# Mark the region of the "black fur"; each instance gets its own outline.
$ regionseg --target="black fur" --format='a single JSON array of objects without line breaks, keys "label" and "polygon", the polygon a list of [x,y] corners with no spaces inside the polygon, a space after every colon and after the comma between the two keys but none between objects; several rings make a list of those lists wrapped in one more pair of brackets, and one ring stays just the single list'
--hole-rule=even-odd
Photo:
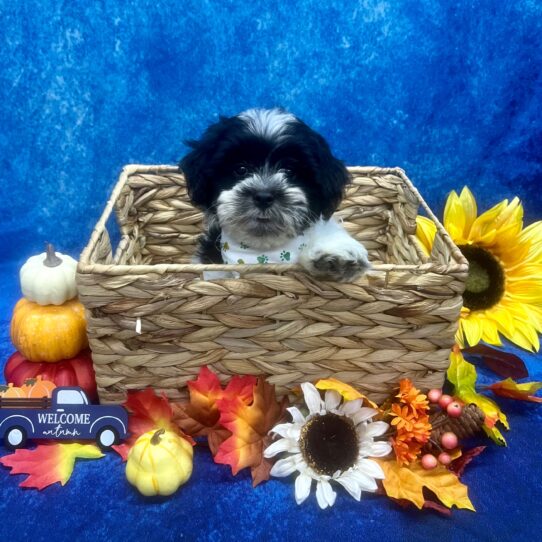
[{"label": "black fur", "polygon": [[222,264],[223,262],[220,243],[221,239],[221,232],[219,226],[215,224],[208,229],[208,231],[201,235],[198,240],[198,245],[196,257],[199,262],[203,264]]}]

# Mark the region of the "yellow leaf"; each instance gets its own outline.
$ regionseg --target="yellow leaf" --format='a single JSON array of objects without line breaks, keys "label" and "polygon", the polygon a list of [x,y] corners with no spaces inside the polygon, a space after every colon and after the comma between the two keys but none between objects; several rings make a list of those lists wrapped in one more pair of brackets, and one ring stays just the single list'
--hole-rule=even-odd
[{"label": "yellow leaf", "polygon": [[432,491],[441,502],[448,508],[454,506],[475,511],[474,507],[468,497],[467,487],[459,481],[458,477],[441,465],[431,470],[425,470],[418,461],[407,467],[400,467],[396,460],[374,459],[383,469],[386,478],[382,482],[386,494],[390,497],[398,499],[405,499],[413,503],[417,508],[422,509],[425,499],[423,493],[424,487]]},{"label": "yellow leaf", "polygon": [[447,378],[454,387],[453,394],[467,404],[475,403],[486,415],[486,421],[484,429],[487,435],[499,445],[506,445],[506,441],[503,436],[495,425],[497,421],[501,422],[508,430],[509,426],[506,415],[502,412],[497,404],[487,396],[477,393],[475,388],[477,377],[476,369],[473,365],[466,361],[460,351],[452,351],[450,355],[450,364],[447,374]]},{"label": "yellow leaf", "polygon": [[315,385],[317,389],[324,390],[335,390],[347,401],[354,400],[360,398],[362,399],[373,408],[379,409],[376,403],[373,402],[353,387],[341,381],[334,378],[320,379]]}]

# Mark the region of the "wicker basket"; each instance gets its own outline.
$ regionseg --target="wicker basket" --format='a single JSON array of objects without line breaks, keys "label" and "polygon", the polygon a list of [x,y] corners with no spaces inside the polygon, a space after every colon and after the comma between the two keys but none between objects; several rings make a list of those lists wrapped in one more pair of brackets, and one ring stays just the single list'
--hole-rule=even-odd
[{"label": "wicker basket", "polygon": [[[190,264],[203,216],[188,200],[183,176],[172,166],[150,166],[132,165],[125,168],[82,256],[78,268],[79,297],[86,308],[88,331],[100,397],[103,402],[121,402],[127,390],[150,386],[163,391],[173,400],[183,399],[186,382],[194,378],[202,365],[208,365],[224,379],[234,374],[265,374],[281,394],[302,382],[332,376],[351,383],[380,401],[401,378],[409,377],[423,389],[442,385],[459,316],[468,264],[400,168],[350,167],[354,179],[338,213],[348,231],[367,246],[374,268],[368,275],[351,284],[316,281],[295,265],[285,264],[220,266]],[[437,234],[430,259],[424,256],[414,239],[419,204],[437,224]],[[234,270],[240,273],[240,279],[203,281],[203,270]],[[120,228],[120,240],[115,250],[110,243],[114,232],[113,208]]]}]

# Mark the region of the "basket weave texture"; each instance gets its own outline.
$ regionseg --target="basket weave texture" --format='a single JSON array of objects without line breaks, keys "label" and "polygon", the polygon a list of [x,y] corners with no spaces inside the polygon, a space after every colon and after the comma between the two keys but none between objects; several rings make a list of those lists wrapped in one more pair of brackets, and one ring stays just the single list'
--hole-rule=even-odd
[{"label": "basket weave texture", "polygon": [[[457,328],[468,264],[402,170],[371,167],[349,167],[353,180],[337,214],[350,234],[366,245],[374,267],[370,273],[351,284],[317,281],[296,265],[282,264],[221,266],[190,264],[202,226],[203,214],[189,203],[183,175],[174,166],[152,166],[126,165],[79,261],[77,277],[80,298],[86,309],[89,337],[100,397],[103,402],[122,402],[127,390],[153,386],[174,400],[184,400],[186,383],[206,364],[223,379],[235,374],[266,375],[282,394],[305,381],[333,377],[350,383],[379,402],[401,378],[409,377],[423,389],[442,386],[448,363],[449,352]],[[420,205],[438,227],[432,254],[426,258],[415,241],[416,217]],[[211,281],[203,280],[203,270],[236,270],[241,278]],[[120,229],[120,240],[114,249],[110,239],[118,238]]]}]

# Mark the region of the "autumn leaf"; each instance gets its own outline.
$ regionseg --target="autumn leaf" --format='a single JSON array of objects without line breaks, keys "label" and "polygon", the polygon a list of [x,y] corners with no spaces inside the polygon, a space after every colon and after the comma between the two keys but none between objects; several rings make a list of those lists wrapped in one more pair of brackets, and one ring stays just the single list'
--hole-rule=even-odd
[{"label": "autumn leaf", "polygon": [[217,404],[219,400],[237,397],[245,404],[249,404],[253,398],[253,389],[257,380],[254,376],[233,376],[224,390],[216,374],[203,365],[196,380],[188,382],[190,402],[182,404],[174,405],[174,420],[184,432],[194,437],[201,436],[206,436],[210,450],[213,456],[217,453],[220,444],[232,434],[220,424],[220,412]]},{"label": "autumn leaf", "polygon": [[231,433],[219,424],[220,414],[217,404],[217,400],[238,396],[246,405],[252,401],[253,388],[256,383],[256,378],[252,376],[234,376],[223,390],[217,375],[204,366],[201,368],[197,379],[188,383],[190,402],[173,406],[175,421],[183,431],[192,436],[207,436],[211,454],[215,455],[220,444],[229,437]]},{"label": "autumn leaf", "polygon": [[418,461],[406,467],[399,466],[395,459],[384,459],[374,458],[383,469],[385,478],[382,482],[386,494],[394,499],[404,499],[410,501],[420,510],[424,507],[426,500],[423,493],[424,488],[430,490],[448,509],[454,506],[475,511],[467,493],[467,487],[459,481],[458,477],[440,464],[432,470],[425,470]]},{"label": "autumn leaf", "polygon": [[464,354],[479,358],[495,373],[505,378],[514,378],[516,379],[528,377],[528,371],[523,360],[516,355],[511,353],[496,349],[490,346],[481,344],[478,344],[463,350]]},{"label": "autumn leaf", "polygon": [[468,450],[463,450],[460,456],[454,459],[450,465],[449,464],[449,469],[453,472],[460,478],[462,477],[464,471],[466,466],[477,456],[481,454],[486,448],[486,446],[477,446],[479,447],[472,448]]},{"label": "autumn leaf", "polygon": [[122,444],[113,446],[113,449],[126,461],[130,450],[139,436],[149,431],[163,428],[172,431],[186,438],[194,445],[195,443],[192,438],[183,433],[173,421],[173,412],[172,407],[167,398],[163,393],[159,397],[151,387],[141,391],[129,391],[127,398],[123,406],[128,410],[129,414],[128,428],[129,436]]},{"label": "autumn leaf", "polygon": [[241,469],[250,467],[252,471],[253,485],[255,486],[262,481],[268,479],[272,462],[263,457],[263,451],[271,441],[269,431],[283,418],[287,404],[287,397],[278,403],[275,394],[275,388],[260,377],[254,389],[253,402],[249,405],[245,404],[242,398],[235,396],[224,398],[218,401],[218,407],[220,411],[220,424],[231,432],[231,436],[221,444],[215,458],[215,462],[222,464],[230,465],[233,474],[236,475]]},{"label": "autumn leaf", "polygon": [[320,390],[335,390],[342,396],[345,401],[351,401],[359,398],[363,399],[367,406],[379,410],[378,405],[369,399],[367,397],[351,386],[341,381],[334,378],[320,379],[315,385],[316,388]]},{"label": "autumn leaf", "polygon": [[97,459],[104,456],[97,446],[90,444],[69,443],[40,444],[34,449],[18,449],[12,454],[0,458],[0,463],[6,467],[11,468],[10,474],[29,474],[27,478],[19,484],[20,487],[33,488],[40,490],[57,482],[64,486],[71,477],[76,459]]},{"label": "autumn leaf", "polygon": [[487,396],[477,393],[475,388],[477,377],[476,369],[474,365],[466,361],[459,350],[453,350],[450,355],[450,364],[447,374],[447,378],[454,387],[453,394],[467,404],[474,403],[483,411],[486,417],[483,428],[484,432],[495,442],[500,445],[506,446],[506,440],[500,431],[496,426],[497,421],[502,423],[506,429],[510,429],[506,415],[502,412],[497,404]]},{"label": "autumn leaf", "polygon": [[533,394],[542,388],[542,382],[534,382],[518,383],[510,378],[504,380],[485,387],[485,388],[490,390],[497,395],[500,396],[513,399],[533,402],[542,403],[542,397],[538,397]]}]

